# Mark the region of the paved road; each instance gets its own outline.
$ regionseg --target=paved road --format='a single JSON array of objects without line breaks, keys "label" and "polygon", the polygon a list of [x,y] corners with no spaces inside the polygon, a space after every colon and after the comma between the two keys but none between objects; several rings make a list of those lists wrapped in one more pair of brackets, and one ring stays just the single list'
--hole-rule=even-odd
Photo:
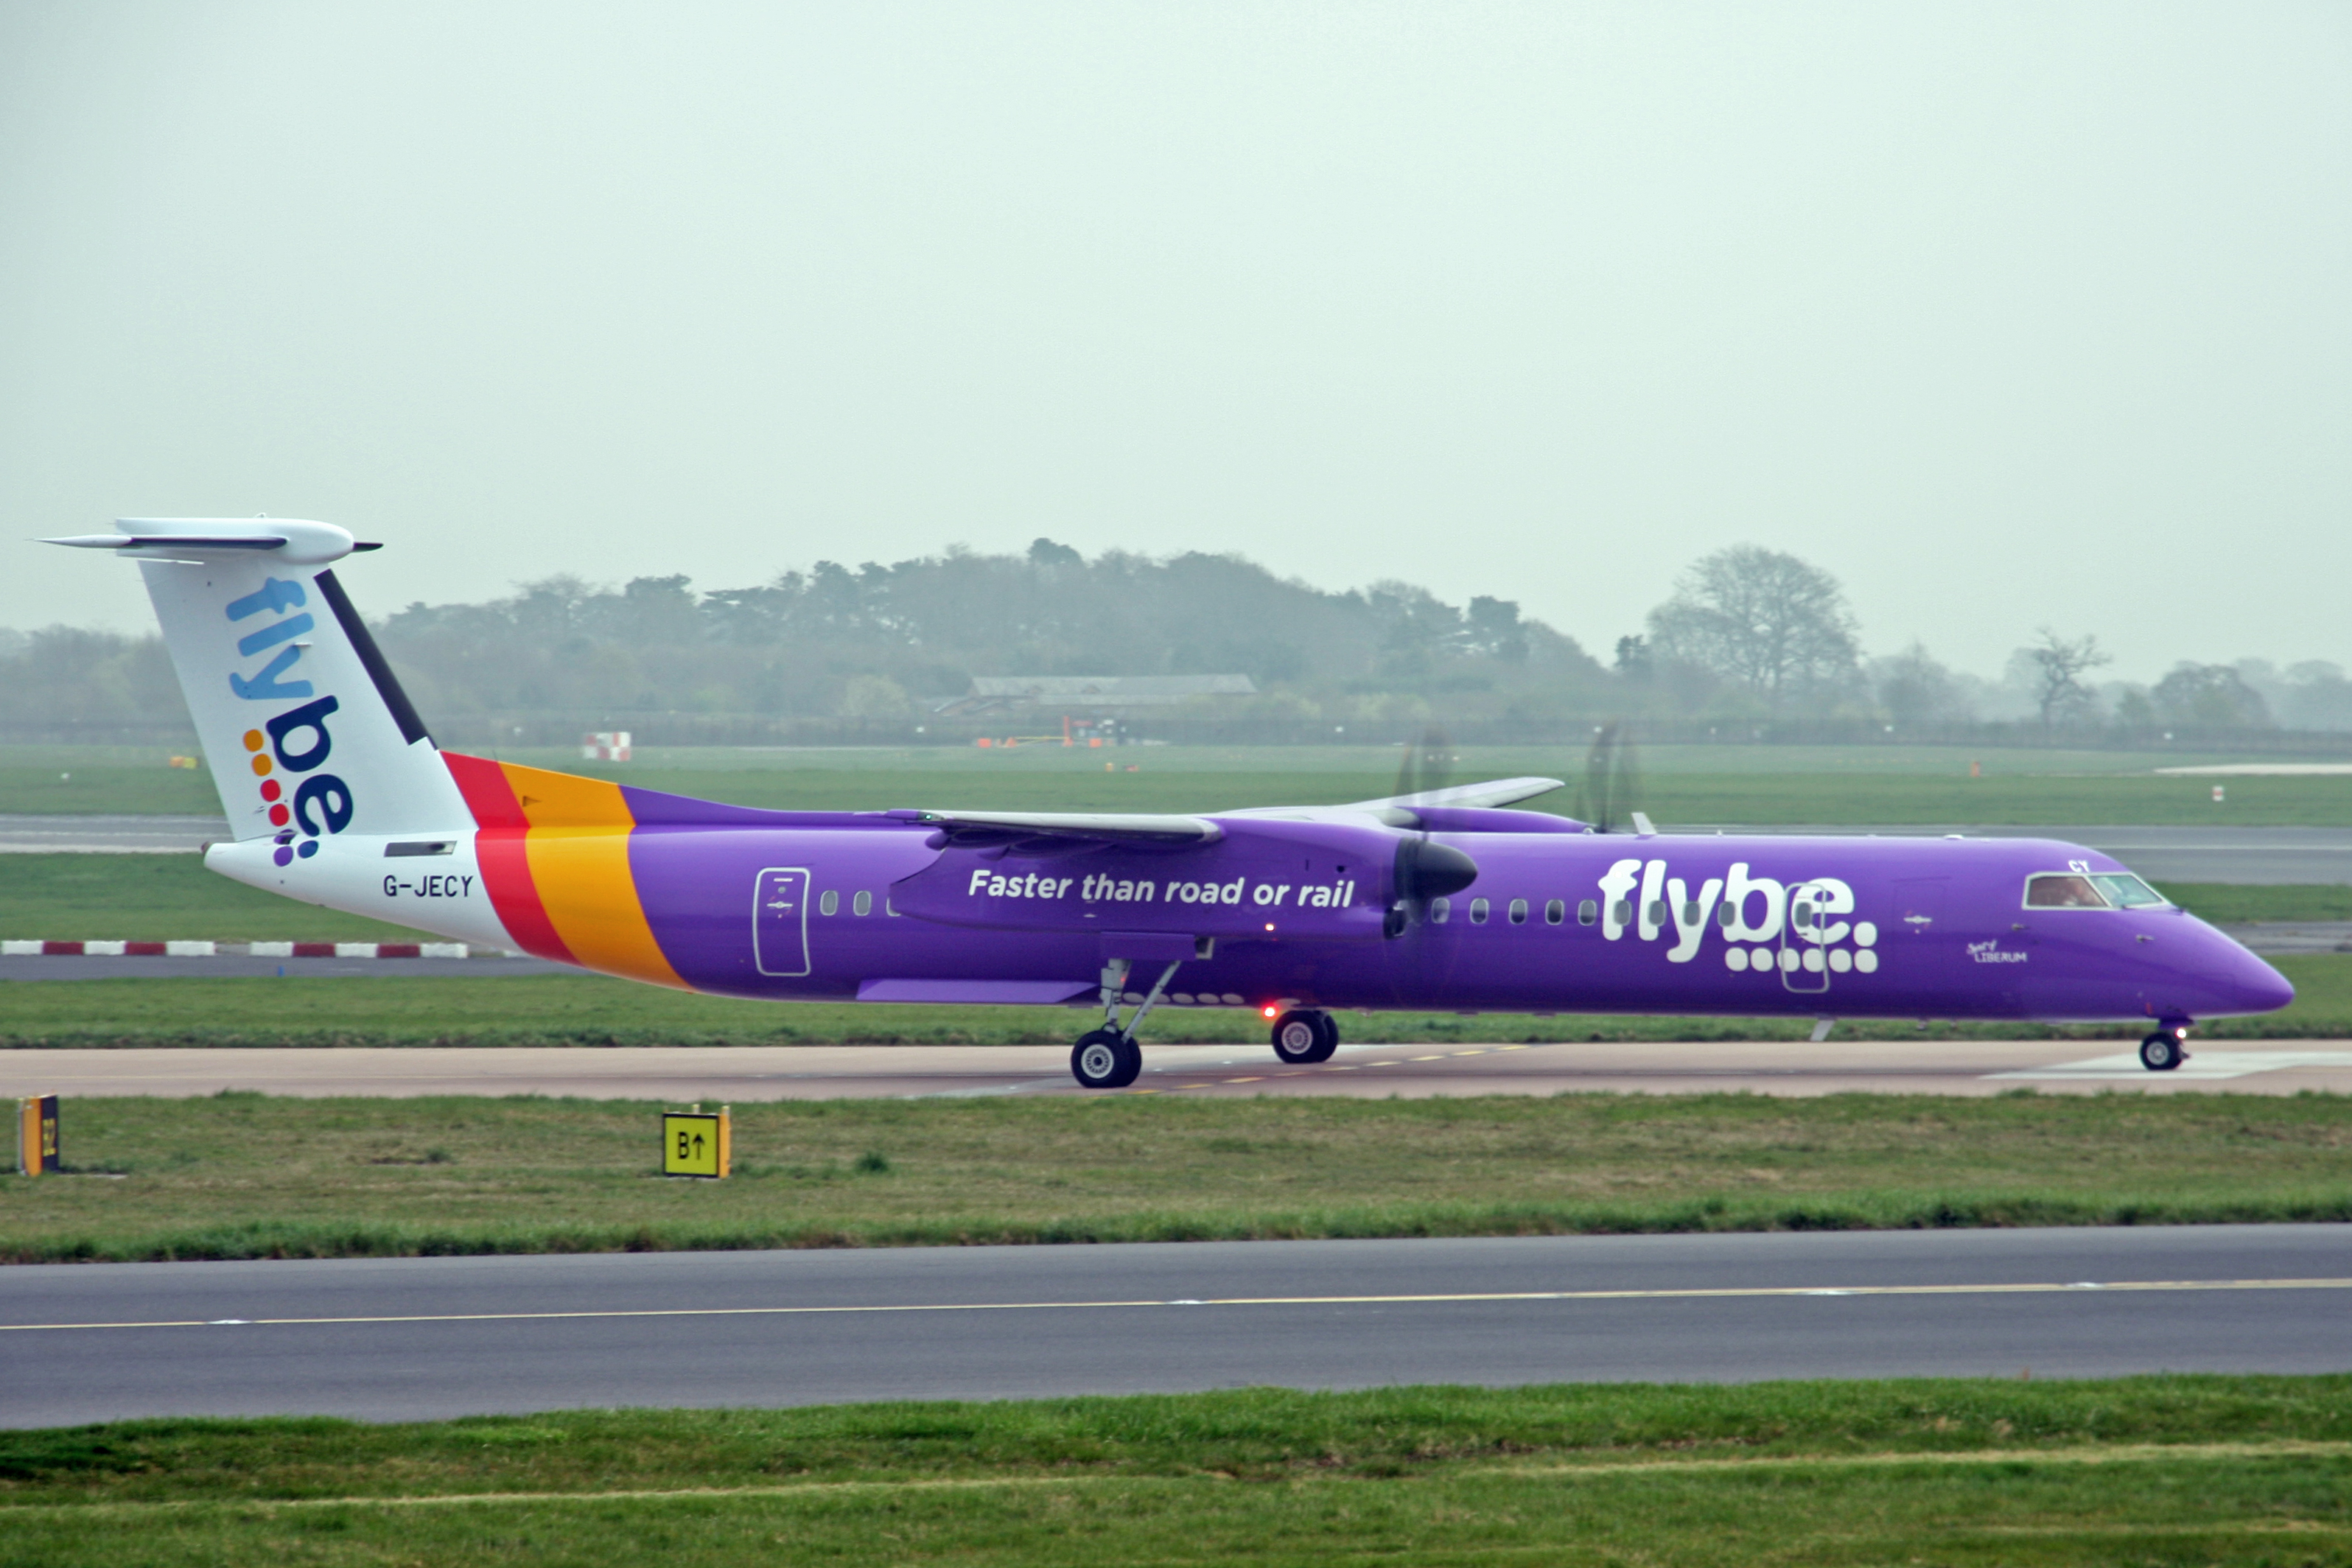
[{"label": "paved road", "polygon": [[[1780,834],[1874,832],[1889,836],[1933,836],[1948,832],[2059,838],[2102,849],[2157,880],[2267,884],[2297,883],[2352,883],[2352,827],[2110,826],[2077,826],[2030,827],[1939,826],[1880,827],[1735,827],[1732,831]],[[195,851],[207,840],[226,837],[226,820],[214,817],[0,815],[0,852],[75,850],[97,852]]]},{"label": "paved road", "polygon": [[1342,1388],[1405,1384],[1969,1375],[2100,1376],[2163,1371],[2313,1373],[2352,1369],[2352,1226],[2268,1226],[1214,1244],[43,1267],[0,1268],[0,1424],[38,1426],[140,1416],[304,1413],[385,1420],[598,1406],[764,1406],[875,1399],[1039,1397],[1263,1385]]},{"label": "paved road", "polygon": [[206,842],[229,837],[226,818],[215,816],[0,814],[0,852],[59,852],[115,853],[196,852]]},{"label": "paved road", "polygon": [[573,967],[524,956],[488,956],[461,959],[388,959],[260,958],[235,954],[208,957],[131,956],[99,957],[71,956],[0,957],[0,982],[247,977],[469,977],[578,973]]},{"label": "paved road", "polygon": [[[1792,1097],[1857,1091],[1982,1096],[2029,1085],[2045,1092],[2352,1092],[2352,1040],[2194,1042],[2191,1061],[2169,1074],[2146,1072],[2128,1042],[1833,1039],[1827,1042],[1346,1046],[1330,1064],[1286,1068],[1263,1046],[1146,1046],[1144,1076],[1126,1093],[1251,1098],[1260,1096],[1431,1097],[1601,1090],[1671,1093],[1736,1090]],[[1061,1047],[730,1047],[246,1048],[0,1051],[0,1100],[30,1094],[202,1096],[234,1088],[297,1096],[542,1095],[713,1103],[851,1098],[1095,1096],[1074,1084]]]},{"label": "paved road", "polygon": [[2059,826],[2031,826],[1942,825],[1853,827],[1726,826],[1725,831],[1781,836],[1817,833],[1872,833],[1885,837],[1933,837],[1957,833],[1982,837],[2050,838],[2084,845],[2109,854],[2152,880],[2257,885],[2352,883],[2352,827],[2288,827]]}]

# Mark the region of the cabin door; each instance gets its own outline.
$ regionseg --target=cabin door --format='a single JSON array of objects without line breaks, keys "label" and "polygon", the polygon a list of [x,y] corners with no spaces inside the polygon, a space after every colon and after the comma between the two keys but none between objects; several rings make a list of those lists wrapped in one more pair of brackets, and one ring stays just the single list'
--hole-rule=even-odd
[{"label": "cabin door", "polygon": [[1826,994],[1830,984],[1830,973],[1823,946],[1820,942],[1815,889],[1810,884],[1798,884],[1788,890],[1788,912],[1780,932],[1780,965],[1781,981],[1787,991],[1806,994]]},{"label": "cabin door", "polygon": [[806,976],[811,971],[807,937],[809,870],[805,868],[765,868],[757,873],[753,915],[753,936],[756,968],[761,974],[780,977]]}]

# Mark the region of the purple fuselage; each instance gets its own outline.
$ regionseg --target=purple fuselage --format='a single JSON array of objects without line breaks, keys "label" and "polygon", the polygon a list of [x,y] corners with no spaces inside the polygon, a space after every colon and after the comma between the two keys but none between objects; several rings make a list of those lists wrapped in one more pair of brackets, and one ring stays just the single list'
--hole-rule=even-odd
[{"label": "purple fuselage", "polygon": [[2178,908],[2026,908],[2031,874],[2126,869],[2097,850],[2046,840],[1839,837],[1798,837],[1483,831],[1432,835],[1476,862],[1475,882],[1444,900],[1401,900],[1392,865],[1404,834],[1370,823],[1240,816],[1213,816],[1225,837],[1209,847],[1030,844],[961,848],[919,824],[835,816],[791,827],[641,824],[630,837],[629,864],[647,921],[680,977],[698,991],[771,999],[1090,1000],[1106,960],[1131,957],[1139,972],[1199,942],[1212,956],[1184,958],[1167,989],[1176,1005],[2176,1022],[2279,1009],[2294,992],[2276,971],[2221,931]]}]

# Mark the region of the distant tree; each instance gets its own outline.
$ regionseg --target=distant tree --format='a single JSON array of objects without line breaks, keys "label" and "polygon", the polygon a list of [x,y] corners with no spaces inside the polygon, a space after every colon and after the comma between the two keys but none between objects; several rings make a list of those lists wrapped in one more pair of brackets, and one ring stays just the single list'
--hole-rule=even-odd
[{"label": "distant tree", "polygon": [[1675,595],[1648,616],[1649,639],[1658,656],[1698,666],[1746,689],[1774,712],[1791,701],[1820,698],[1847,689],[1859,675],[1853,618],[1835,577],[1793,555],[1741,544],[1714,552],[1695,563],[1678,580]]},{"label": "distant tree", "polygon": [[1966,721],[1972,716],[1968,698],[1951,671],[1936,659],[1916,640],[1901,654],[1872,661],[1871,673],[1878,702],[1889,719],[1899,730],[1915,730]]},{"label": "distant tree", "polygon": [[2285,689],[2278,710],[2282,723],[2292,728],[2352,732],[2352,680],[2347,680],[2342,668],[2329,661],[2313,660],[2294,664],[2285,671]]},{"label": "distant tree", "polygon": [[2099,648],[2095,635],[2069,641],[2046,626],[2037,629],[2038,641],[2013,655],[2012,664],[2026,673],[2042,724],[2046,731],[2063,720],[2087,712],[2095,704],[2095,697],[2080,678],[2090,670],[2112,663],[2112,657]]},{"label": "distant tree", "polygon": [[2271,728],[2273,721],[2266,702],[2232,666],[2182,663],[2158,683],[2149,695],[2158,712],[2168,721],[2180,726],[2205,729]]},{"label": "distant tree", "polygon": [[1078,567],[1084,564],[1083,557],[1077,550],[1040,536],[1029,547],[1027,557],[1031,564],[1042,568]]},{"label": "distant tree", "polygon": [[1637,681],[1648,681],[1655,671],[1647,639],[1641,635],[1628,635],[1618,638],[1614,651],[1614,671],[1622,679]]},{"label": "distant tree", "polygon": [[1496,658],[1507,664],[1525,664],[1530,648],[1517,603],[1484,595],[1471,598],[1465,621],[1464,647],[1472,654]]}]

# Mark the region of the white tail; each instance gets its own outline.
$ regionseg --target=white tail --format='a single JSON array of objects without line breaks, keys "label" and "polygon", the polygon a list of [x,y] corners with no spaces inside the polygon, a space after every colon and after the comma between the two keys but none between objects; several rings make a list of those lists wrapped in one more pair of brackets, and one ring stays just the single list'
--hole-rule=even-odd
[{"label": "white tail", "polygon": [[106,548],[139,563],[233,834],[239,841],[275,837],[278,865],[313,855],[324,835],[448,831],[471,826],[471,817],[445,764],[330,567],[361,546],[342,529],[316,522],[272,520],[122,520],[120,533],[51,541],[85,548]]}]

